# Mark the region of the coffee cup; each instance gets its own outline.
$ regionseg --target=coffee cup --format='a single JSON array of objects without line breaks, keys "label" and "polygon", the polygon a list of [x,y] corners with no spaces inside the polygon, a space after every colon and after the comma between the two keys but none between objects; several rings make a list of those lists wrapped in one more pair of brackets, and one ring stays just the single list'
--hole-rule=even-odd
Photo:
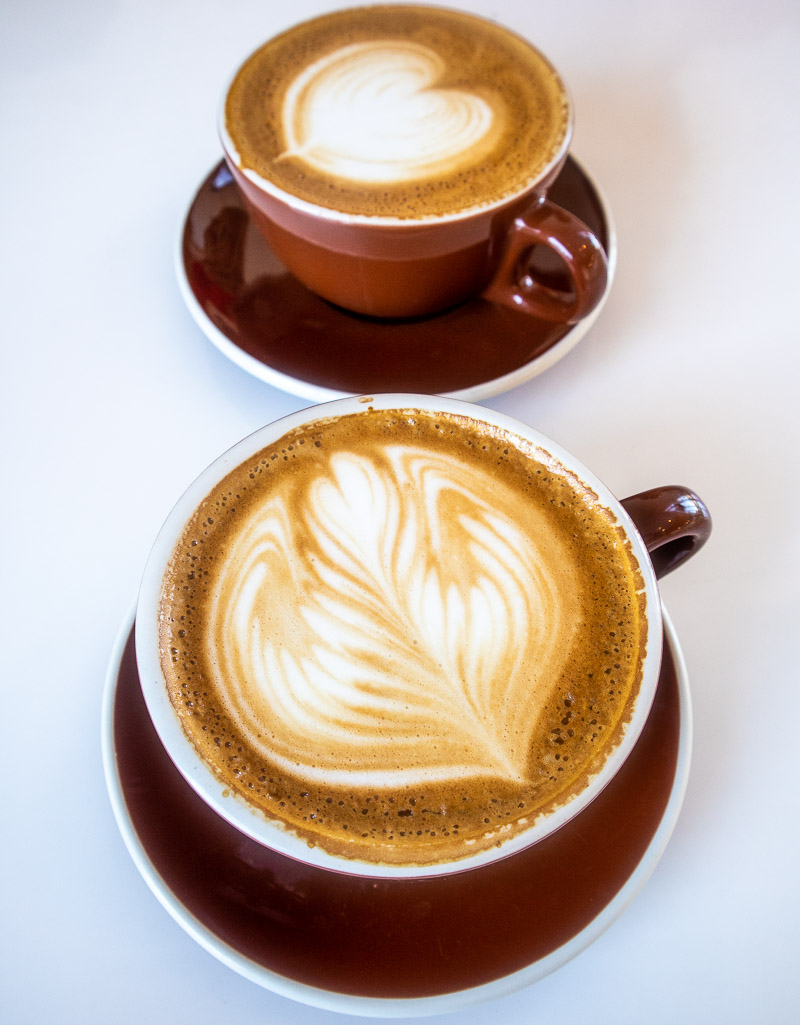
[{"label": "coffee cup", "polygon": [[244,834],[281,853],[319,868],[380,878],[440,876],[483,866],[533,845],[582,812],[622,766],[646,722],[659,676],[663,627],[656,577],[675,568],[705,542],[711,521],[701,499],[686,488],[657,488],[620,503],[593,474],[559,446],[522,423],[488,409],[438,397],[402,394],[347,398],[296,412],[241,441],[209,466],[179,499],[155,542],[144,573],[136,615],[136,655],[145,702],[164,749],[204,802]]},{"label": "coffee cup", "polygon": [[[607,285],[607,256],[593,232],[575,216],[550,201],[546,195],[566,159],[573,131],[573,110],[567,88],[549,61],[534,46],[505,28],[469,13],[432,7],[389,4],[336,11],[307,21],[271,39],[242,62],[224,92],[219,114],[219,131],[224,154],[253,222],[290,272],[319,296],[350,311],[386,319],[429,316],[478,295],[551,322],[571,324],[583,319],[599,304]],[[536,278],[532,256],[536,247],[547,247],[564,263],[572,291],[559,292]]]}]

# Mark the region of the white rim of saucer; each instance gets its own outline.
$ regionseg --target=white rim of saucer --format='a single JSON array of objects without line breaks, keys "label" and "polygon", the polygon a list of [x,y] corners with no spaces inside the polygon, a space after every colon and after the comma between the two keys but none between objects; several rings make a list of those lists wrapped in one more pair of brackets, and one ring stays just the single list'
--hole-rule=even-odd
[{"label": "white rim of saucer", "polygon": [[[570,156],[596,195],[605,220],[608,238],[606,253],[608,267],[606,288],[598,304],[590,314],[567,331],[563,337],[546,351],[513,371],[466,388],[439,393],[444,397],[475,401],[492,397],[510,390],[541,374],[563,358],[584,338],[599,316],[607,300],[615,276],[617,260],[617,234],[612,212],[605,193],[579,160],[570,152]],[[292,376],[276,369],[245,352],[207,316],[189,284],[183,257],[183,237],[189,213],[199,190],[195,188],[191,202],[180,222],[174,252],[175,271],[181,295],[193,319],[208,339],[223,355],[252,376],[280,390],[311,401],[319,402],[360,394],[330,388]]]},{"label": "white rim of saucer", "polygon": [[129,610],[113,645],[105,682],[101,716],[101,745],[106,785],[117,825],[133,862],[156,899],[181,928],[211,955],[240,975],[271,992],[309,1006],[358,1016],[388,1018],[431,1016],[460,1010],[520,991],[562,967],[597,940],[634,900],[654,871],[675,828],[685,796],[689,776],[693,737],[693,717],[687,668],[673,623],[662,603],[662,616],[667,646],[673,655],[679,695],[680,717],[677,760],[670,796],[659,824],[642,858],[618,893],[580,933],[548,955],[511,974],[480,986],[429,997],[415,998],[378,998],[354,996],[300,983],[252,961],[219,938],[184,906],[155,868],[130,818],[118,770],[114,737],[114,704],[123,652],[134,623],[135,607]]}]

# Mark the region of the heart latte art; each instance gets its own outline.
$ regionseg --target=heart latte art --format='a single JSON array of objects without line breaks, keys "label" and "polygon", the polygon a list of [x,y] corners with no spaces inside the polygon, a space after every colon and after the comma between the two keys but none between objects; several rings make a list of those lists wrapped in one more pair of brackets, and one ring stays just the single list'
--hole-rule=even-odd
[{"label": "heart latte art", "polygon": [[378,458],[340,453],[296,495],[278,493],[252,510],[223,558],[209,620],[209,663],[214,665],[214,685],[247,745],[285,770],[325,784],[391,786],[486,775],[523,780],[527,770],[530,734],[574,631],[577,582],[563,551],[538,552],[534,541],[514,524],[511,508],[492,509],[482,497],[482,474],[468,465],[418,447],[387,446]]},{"label": "heart latte art", "polygon": [[225,101],[224,125],[241,169],[287,194],[340,213],[394,219],[422,219],[457,214],[501,201],[535,183],[562,156],[570,128],[567,94],[557,74],[541,54],[523,40],[495,24],[458,11],[402,5],[340,10],[298,25],[265,44],[246,61],[233,80]]},{"label": "heart latte art", "polygon": [[372,411],[314,423],[286,437],[231,473],[203,502],[174,553],[162,592],[161,651],[171,698],[200,754],[234,791],[305,838],[331,851],[369,860],[423,864],[473,853],[570,797],[599,766],[628,714],[628,701],[636,689],[643,655],[638,568],[608,514],[552,459],[494,428],[461,418],[398,410]]},{"label": "heart latte art", "polygon": [[284,156],[295,156],[325,175],[369,183],[398,182],[455,171],[460,164],[477,160],[490,149],[495,116],[491,104],[464,90],[436,88],[447,70],[441,58],[429,48],[398,40],[378,40],[345,47],[309,66],[287,90],[282,119],[288,148]]}]

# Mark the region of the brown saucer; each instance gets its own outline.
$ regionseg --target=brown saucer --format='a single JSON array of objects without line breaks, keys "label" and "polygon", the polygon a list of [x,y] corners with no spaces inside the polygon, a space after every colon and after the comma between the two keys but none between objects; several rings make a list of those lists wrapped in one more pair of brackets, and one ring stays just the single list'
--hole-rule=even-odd
[{"label": "brown saucer", "polygon": [[[421,320],[387,321],[351,314],[320,299],[290,275],[252,225],[225,163],[220,162],[202,184],[188,212],[177,253],[178,279],[190,310],[209,339],[226,355],[247,371],[281,389],[315,400],[376,391],[439,393],[475,400],[504,391],[541,372],[566,353],[587,332],[600,310],[573,327],[549,323],[477,297],[450,311]],[[615,264],[615,244],[610,212],[596,186],[577,162],[570,156],[549,194],[554,201],[574,213],[592,228],[609,255],[609,288]],[[534,257],[534,275],[552,288],[569,289],[566,277],[546,252]]]},{"label": "brown saucer", "polygon": [[498,863],[451,876],[419,880],[354,877],[312,868],[271,851],[236,831],[203,803],[175,769],[155,733],[142,698],[130,622],[123,630],[108,676],[104,722],[104,753],[109,792],[127,846],[152,890],[183,927],[216,956],[259,984],[304,1002],[341,1009],[336,1002],[349,994],[378,1014],[381,1002],[408,1001],[408,1014],[438,1003],[443,995],[464,996],[485,983],[482,996],[500,995],[536,980],[582,950],[613,921],[649,877],[674,827],[687,779],[692,732],[688,687],[679,646],[668,618],[660,681],[653,708],[638,744],[619,773],[587,809],[551,837]]}]

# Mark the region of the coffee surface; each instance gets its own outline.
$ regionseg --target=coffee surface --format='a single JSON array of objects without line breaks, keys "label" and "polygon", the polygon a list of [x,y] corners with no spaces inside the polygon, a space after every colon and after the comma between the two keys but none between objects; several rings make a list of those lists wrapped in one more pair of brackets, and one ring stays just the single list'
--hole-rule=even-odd
[{"label": "coffee surface", "polygon": [[544,57],[523,40],[495,24],[461,12],[410,6],[385,6],[335,12],[300,25],[268,42],[244,63],[225,98],[225,126],[239,154],[240,165],[302,200],[345,213],[394,218],[424,219],[482,207],[519,192],[541,175],[562,151],[569,128],[568,100],[562,82]]},{"label": "coffee surface", "polygon": [[645,630],[640,571],[622,531],[589,490],[547,453],[500,429],[467,418],[408,410],[368,411],[310,424],[285,436],[231,472],[203,501],[174,551],[161,593],[160,656],[174,707],[199,753],[234,793],[328,852],[377,863],[425,865],[464,857],[504,841],[580,791],[616,744],[640,682]]}]

